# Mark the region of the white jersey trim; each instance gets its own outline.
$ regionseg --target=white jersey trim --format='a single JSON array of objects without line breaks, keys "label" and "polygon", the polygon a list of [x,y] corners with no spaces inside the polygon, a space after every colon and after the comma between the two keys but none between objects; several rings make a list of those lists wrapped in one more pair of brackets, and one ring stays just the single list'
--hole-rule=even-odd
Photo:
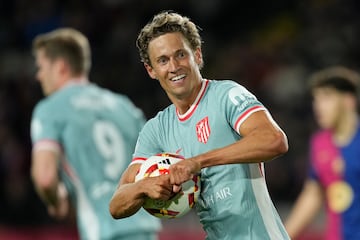
[{"label": "white jersey trim", "polygon": [[265,110],[266,112],[266,108],[262,106],[255,106],[251,108],[244,112],[238,119],[235,123],[234,127],[236,131],[239,131],[239,129],[242,123],[252,114],[258,111],[263,111]]},{"label": "white jersey trim", "polygon": [[[274,216],[273,206],[272,206],[270,197],[267,189],[265,179],[260,172],[258,164],[250,164],[251,182],[255,199],[264,223],[266,229],[271,240],[279,240],[284,238]],[[263,169],[263,163],[261,163],[261,169]]]},{"label": "white jersey trim", "polygon": [[196,109],[200,101],[204,94],[209,82],[209,80],[204,79],[202,82],[201,88],[195,100],[188,110],[183,114],[180,114],[178,110],[179,109],[176,109],[176,113],[180,121],[184,121],[188,119],[193,113]]},{"label": "white jersey trim", "polygon": [[47,139],[45,140],[41,140],[35,143],[33,146],[32,150],[35,151],[42,151],[42,150],[54,152],[54,153],[58,154],[62,152],[62,148],[60,144],[53,140]]}]

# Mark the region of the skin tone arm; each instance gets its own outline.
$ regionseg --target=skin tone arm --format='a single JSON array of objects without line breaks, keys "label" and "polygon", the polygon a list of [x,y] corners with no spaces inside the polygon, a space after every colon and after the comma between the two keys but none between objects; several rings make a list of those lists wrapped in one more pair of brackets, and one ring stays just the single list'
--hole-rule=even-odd
[{"label": "skin tone arm", "polygon": [[47,205],[49,214],[55,218],[62,219],[66,217],[69,213],[69,202],[66,187],[59,181],[58,174],[58,165],[59,153],[54,151],[46,150],[39,150],[33,149],[32,160],[31,173],[35,188],[35,189],[42,201]]},{"label": "skin tone arm", "polygon": [[291,239],[296,239],[301,233],[310,223],[321,208],[323,202],[323,198],[321,186],[315,181],[310,179],[305,182],[303,189],[298,198],[286,221],[285,222],[285,226]]},{"label": "skin tone arm", "polygon": [[170,180],[168,175],[161,175],[157,177],[150,177],[134,182],[135,177],[138,170],[141,164],[134,164],[129,166],[122,176],[118,187],[115,192],[110,202],[109,209],[111,214],[115,219],[124,218],[132,215],[140,209],[144,202],[146,196],[155,199],[167,200],[173,196],[172,187]]},{"label": "skin tone arm", "polygon": [[[188,159],[186,159],[191,161],[182,161],[170,167],[170,182],[174,185],[180,185],[190,179],[203,168],[217,165],[241,163],[256,163],[271,160],[287,152],[288,146],[287,137],[274,121],[269,114],[264,111],[259,111],[250,115],[248,119],[241,124],[239,131],[243,138],[236,142],[225,147],[213,150]],[[174,190],[176,193],[179,189],[175,187]]]},{"label": "skin tone arm", "polygon": [[140,209],[144,201],[144,197],[148,196],[155,199],[161,199],[166,200],[170,198],[174,192],[178,192],[182,183],[192,178],[193,174],[198,173],[202,167],[206,167],[223,164],[232,163],[259,162],[272,159],[286,152],[288,148],[286,136],[268,115],[264,111],[260,111],[251,115],[241,126],[240,131],[244,138],[237,142],[223,148],[214,150],[196,157],[187,159],[190,161],[182,161],[170,167],[170,174],[164,175],[157,177],[146,178],[140,181],[133,183],[139,164],[130,166],[122,176],[118,189],[116,190],[110,203],[110,213],[115,218],[121,218],[129,216],[133,214]]}]

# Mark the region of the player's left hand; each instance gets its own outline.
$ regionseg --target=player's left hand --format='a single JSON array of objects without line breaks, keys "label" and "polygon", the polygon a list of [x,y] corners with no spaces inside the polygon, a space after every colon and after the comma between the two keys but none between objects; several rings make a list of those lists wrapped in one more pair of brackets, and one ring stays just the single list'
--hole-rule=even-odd
[{"label": "player's left hand", "polygon": [[173,186],[173,192],[179,192],[181,189],[181,184],[193,178],[194,174],[196,174],[200,172],[201,168],[199,163],[194,160],[190,159],[186,159],[184,160],[179,162],[175,164],[170,166],[169,171],[170,178],[170,182]]}]

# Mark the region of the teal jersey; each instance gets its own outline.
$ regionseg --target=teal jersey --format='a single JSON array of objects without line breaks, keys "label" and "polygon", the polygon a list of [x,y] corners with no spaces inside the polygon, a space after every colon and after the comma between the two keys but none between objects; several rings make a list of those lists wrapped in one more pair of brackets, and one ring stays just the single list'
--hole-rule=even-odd
[{"label": "teal jersey", "polygon": [[[246,88],[230,80],[204,80],[200,91],[195,101],[189,110],[181,116],[175,106],[171,105],[149,120],[141,131],[133,158],[133,163],[141,162],[148,157],[157,153],[164,152],[177,153],[187,158],[201,154],[214,149],[223,147],[240,140],[239,127],[251,114],[257,111],[269,111]],[[263,163],[237,164],[222,165],[205,168],[201,170],[201,192],[199,200],[195,207],[208,239],[218,240],[235,239],[264,240],[280,240],[289,239],[282,222],[273,204],[268,192],[265,180]]]},{"label": "teal jersey", "polygon": [[122,172],[126,169],[132,157],[138,135],[145,122],[143,113],[137,108],[132,103],[126,96],[116,94],[92,84],[70,84],[38,103],[35,108],[32,117],[31,134],[34,147],[46,147],[58,145],[64,156],[61,161],[61,168],[62,178],[76,205],[78,226],[81,239],[92,240],[124,239],[133,234],[154,234],[161,229],[160,221],[143,210],[128,218],[117,220],[113,219],[109,211],[109,203],[113,193],[116,188]]}]

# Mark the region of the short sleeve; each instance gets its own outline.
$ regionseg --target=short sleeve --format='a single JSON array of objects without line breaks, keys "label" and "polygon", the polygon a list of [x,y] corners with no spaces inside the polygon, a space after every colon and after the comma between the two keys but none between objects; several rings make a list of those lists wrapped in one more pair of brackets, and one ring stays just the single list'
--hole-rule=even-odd
[{"label": "short sleeve", "polygon": [[227,120],[237,133],[240,126],[252,113],[262,110],[266,110],[262,103],[255,97],[255,95],[248,91],[246,88],[235,82],[229,81],[224,81],[225,83],[220,85],[218,91],[220,99],[220,104],[226,109],[224,109]]},{"label": "short sleeve", "polygon": [[60,120],[57,118],[56,114],[53,114],[53,110],[48,109],[48,107],[42,103],[39,103],[36,107],[33,112],[31,123],[31,135],[32,143],[34,144],[39,141],[46,140],[51,140],[56,142],[60,142],[60,138],[61,128]]}]

